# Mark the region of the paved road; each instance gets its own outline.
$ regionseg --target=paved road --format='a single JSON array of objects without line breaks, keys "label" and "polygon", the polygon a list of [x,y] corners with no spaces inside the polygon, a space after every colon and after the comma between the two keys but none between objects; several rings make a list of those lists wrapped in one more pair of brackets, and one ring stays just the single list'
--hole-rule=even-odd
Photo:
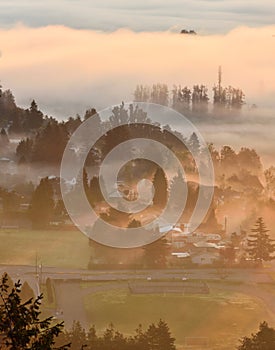
[{"label": "paved road", "polygon": [[[48,277],[54,279],[62,279],[66,280],[73,279],[79,279],[95,281],[106,280],[114,280],[148,279],[146,277],[151,277],[153,279],[181,279],[186,276],[189,279],[220,280],[223,276],[229,281],[236,281],[250,283],[269,283],[274,280],[270,277],[271,270],[267,268],[259,269],[228,269],[224,270],[210,269],[190,269],[144,270],[91,270],[69,269],[65,269],[53,267],[42,267],[42,277],[44,281]],[[7,271],[13,279],[20,279],[23,281],[27,278],[35,278],[35,266],[10,266],[0,265],[0,275]]]}]

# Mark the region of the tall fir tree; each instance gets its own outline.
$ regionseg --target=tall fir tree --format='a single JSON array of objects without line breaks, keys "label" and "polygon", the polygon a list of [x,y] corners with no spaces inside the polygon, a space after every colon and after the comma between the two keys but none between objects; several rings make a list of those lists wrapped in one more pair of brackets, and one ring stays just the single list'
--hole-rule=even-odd
[{"label": "tall fir tree", "polygon": [[48,177],[41,179],[40,183],[35,190],[32,197],[30,212],[31,210],[31,217],[32,223],[34,228],[38,228],[39,229],[44,228],[48,226],[53,213],[55,204],[53,196],[53,189]]},{"label": "tall fir tree", "polygon": [[257,263],[262,265],[263,261],[269,261],[275,258],[272,254],[275,252],[275,245],[274,240],[271,239],[268,233],[270,231],[266,227],[262,217],[257,219],[255,226],[252,230],[252,234],[249,235],[248,242],[248,247],[247,251],[250,257]]},{"label": "tall fir tree", "polygon": [[146,333],[147,342],[150,350],[174,350],[176,349],[175,344],[175,338],[172,337],[168,326],[167,323],[162,320],[160,320],[157,325],[153,324],[150,325]]},{"label": "tall fir tree", "polygon": [[163,208],[164,207],[165,207],[167,202],[168,196],[168,184],[166,176],[162,168],[158,167],[155,173],[153,180],[154,191],[155,191],[153,199],[153,204]]}]

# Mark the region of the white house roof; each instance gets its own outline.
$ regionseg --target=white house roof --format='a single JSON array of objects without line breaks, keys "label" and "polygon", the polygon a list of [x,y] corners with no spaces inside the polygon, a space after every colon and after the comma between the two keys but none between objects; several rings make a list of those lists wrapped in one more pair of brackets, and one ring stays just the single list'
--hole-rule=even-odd
[{"label": "white house roof", "polygon": [[176,232],[180,234],[183,234],[183,231],[178,227],[173,227],[173,232],[175,232],[176,234]]},{"label": "white house roof", "polygon": [[173,256],[176,256],[178,258],[185,258],[190,257],[190,254],[187,252],[175,252],[170,254]]},{"label": "white house roof", "polygon": [[12,162],[12,160],[6,157],[1,157],[0,160],[2,162]]},{"label": "white house roof", "polygon": [[221,249],[225,247],[223,246],[218,245],[215,243],[211,243],[203,241],[195,243],[194,242],[194,246],[197,248],[208,248]]}]

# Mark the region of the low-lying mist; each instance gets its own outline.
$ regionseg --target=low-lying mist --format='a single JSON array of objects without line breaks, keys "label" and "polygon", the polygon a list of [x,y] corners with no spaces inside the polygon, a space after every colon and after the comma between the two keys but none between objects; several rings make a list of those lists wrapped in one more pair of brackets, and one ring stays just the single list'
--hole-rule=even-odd
[{"label": "low-lying mist", "polygon": [[92,106],[101,109],[110,105],[133,99],[133,91],[137,83],[150,84],[163,81],[169,85],[178,84],[191,86],[198,83],[204,83],[211,89],[217,78],[218,65],[221,65],[223,70],[223,84],[240,87],[245,91],[248,104],[256,104],[263,107],[274,107],[275,79],[275,71],[274,64],[275,56],[273,35],[275,31],[275,27],[250,28],[244,27],[237,28],[224,35],[191,36],[168,32],[145,32],[137,33],[124,29],[109,33],[86,30],[77,30],[61,26],[50,26],[33,29],[19,25],[11,29],[0,29],[1,71],[1,81],[5,88],[11,88],[17,98],[19,104],[28,105],[32,98],[36,99],[40,107],[46,112],[62,117],[82,112],[87,107]]},{"label": "low-lying mist", "polygon": [[[207,141],[218,145],[229,144],[235,147],[251,146],[260,152],[267,166],[271,163],[274,151],[273,118],[275,87],[275,75],[274,26],[258,28],[239,27],[225,35],[191,36],[168,32],[145,32],[137,33],[124,29],[109,33],[98,32],[89,30],[77,30],[59,26],[52,26],[37,28],[30,28],[19,25],[11,29],[0,29],[1,54],[1,81],[5,88],[11,88],[19,105],[28,106],[34,97],[42,111],[59,118],[66,118],[77,113],[82,115],[87,108],[94,107],[98,110],[114,104],[133,99],[133,92],[137,83],[148,84],[166,82],[171,89],[174,84],[189,85],[202,83],[208,86],[210,96],[212,87],[217,81],[218,66],[222,65],[222,82],[224,86],[231,85],[242,88],[246,95],[246,103],[241,116],[216,118],[215,121],[196,121]],[[256,104],[258,109],[250,111],[251,104]]]}]

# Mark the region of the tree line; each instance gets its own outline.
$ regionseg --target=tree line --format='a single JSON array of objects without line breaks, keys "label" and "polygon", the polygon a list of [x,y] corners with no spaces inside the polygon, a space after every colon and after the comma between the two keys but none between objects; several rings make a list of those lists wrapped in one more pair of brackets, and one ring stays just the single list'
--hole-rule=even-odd
[{"label": "tree line", "polygon": [[94,325],[87,331],[83,328],[79,322],[74,322],[72,328],[60,335],[57,340],[57,344],[71,343],[71,350],[76,350],[81,349],[81,347],[93,350],[110,350],[108,349],[117,350],[176,350],[175,342],[175,338],[172,337],[168,324],[164,320],[160,320],[156,323],[151,323],[145,330],[140,324],[137,328],[133,336],[127,336],[115,329],[112,323],[99,335]]},{"label": "tree line", "polygon": [[208,88],[202,84],[196,84],[191,88],[187,86],[178,85],[174,85],[170,91],[167,84],[156,83],[151,86],[141,84],[136,86],[134,93],[134,102],[149,102],[171,107],[181,113],[189,115],[190,112],[196,115],[197,114],[201,115],[202,117],[209,112],[209,107],[212,103],[214,111],[234,111],[235,113],[242,108],[245,103],[245,93],[239,88],[231,87],[233,86],[224,87],[219,83],[213,87],[213,93],[212,102],[211,104]]}]

